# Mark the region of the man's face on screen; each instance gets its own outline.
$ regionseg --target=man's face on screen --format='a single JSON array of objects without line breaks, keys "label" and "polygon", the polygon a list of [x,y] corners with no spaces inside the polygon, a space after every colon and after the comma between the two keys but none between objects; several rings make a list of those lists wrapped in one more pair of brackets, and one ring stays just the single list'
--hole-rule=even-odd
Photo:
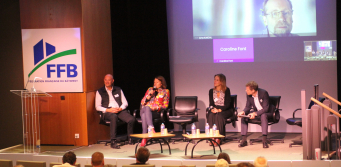
[{"label": "man's face on screen", "polygon": [[278,37],[284,36],[288,36],[290,33],[292,29],[292,22],[293,24],[292,16],[293,12],[288,1],[286,0],[270,0],[266,3],[265,10],[265,14],[263,17],[264,22],[268,29],[269,33],[270,36],[273,37],[277,36]]}]

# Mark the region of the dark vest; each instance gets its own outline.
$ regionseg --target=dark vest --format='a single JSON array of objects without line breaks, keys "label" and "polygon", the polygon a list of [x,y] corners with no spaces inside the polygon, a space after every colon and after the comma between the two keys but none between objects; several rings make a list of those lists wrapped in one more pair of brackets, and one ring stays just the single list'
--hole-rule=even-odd
[{"label": "dark vest", "polygon": [[[109,102],[109,95],[106,90],[104,85],[104,87],[103,87],[99,89],[98,90],[99,94],[101,95],[102,101],[101,100],[102,107],[108,108]],[[119,107],[122,105],[121,96],[121,88],[119,87],[113,86],[112,93],[113,96],[116,102],[118,103]],[[116,94],[120,95],[117,97],[115,97]]]}]

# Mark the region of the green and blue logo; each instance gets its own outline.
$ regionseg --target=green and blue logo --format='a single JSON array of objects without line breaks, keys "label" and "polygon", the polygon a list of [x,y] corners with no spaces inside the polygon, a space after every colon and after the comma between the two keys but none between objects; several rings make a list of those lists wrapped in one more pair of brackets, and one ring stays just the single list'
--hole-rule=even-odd
[{"label": "green and blue logo", "polygon": [[72,49],[64,51],[54,54],[56,49],[55,50],[56,47],[46,42],[45,43],[45,50],[46,56],[44,56],[44,49],[43,45],[44,45],[43,39],[41,39],[37,44],[33,46],[34,56],[34,63],[35,67],[33,69],[28,75],[29,78],[36,70],[37,70],[41,67],[46,64],[47,67],[47,78],[51,78],[51,73],[57,72],[57,77],[59,78],[61,77],[61,73],[66,72],[68,78],[76,77],[78,74],[77,69],[77,65],[75,64],[47,64],[49,62],[55,59],[65,56],[71,55],[75,55],[76,53],[76,49]]}]

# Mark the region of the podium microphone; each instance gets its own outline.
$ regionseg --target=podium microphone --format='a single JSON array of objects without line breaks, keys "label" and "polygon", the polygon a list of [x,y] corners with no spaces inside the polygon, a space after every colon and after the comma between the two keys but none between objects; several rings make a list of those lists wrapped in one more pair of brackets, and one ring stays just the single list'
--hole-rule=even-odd
[{"label": "podium microphone", "polygon": [[33,83],[33,87],[31,89],[32,92],[36,92],[36,89],[34,87],[35,80],[38,78],[39,79],[43,79],[39,77],[35,77]]}]

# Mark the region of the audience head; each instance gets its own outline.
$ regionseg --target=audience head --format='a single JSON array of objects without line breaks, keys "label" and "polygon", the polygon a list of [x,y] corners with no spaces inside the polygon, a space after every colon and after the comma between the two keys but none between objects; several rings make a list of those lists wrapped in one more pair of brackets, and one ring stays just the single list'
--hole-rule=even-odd
[{"label": "audience head", "polygon": [[228,154],[223,152],[221,153],[220,153],[217,159],[220,160],[218,159],[223,159],[226,160],[230,165],[231,163],[230,158]]},{"label": "audience head", "polygon": [[257,157],[254,161],[254,166],[257,167],[268,167],[267,159],[263,157]]},{"label": "audience head", "polygon": [[228,162],[224,159],[218,159],[215,164],[215,167],[229,167],[229,166]]},{"label": "audience head", "polygon": [[148,161],[150,154],[149,150],[148,149],[144,147],[140,147],[137,152],[135,156],[136,156],[137,163],[146,163]]},{"label": "audience head", "polygon": [[216,74],[214,77],[214,89],[215,89],[219,86],[221,86],[221,88],[224,92],[226,89],[226,79],[225,75],[220,73],[221,74]]},{"label": "audience head", "polygon": [[13,167],[25,167],[22,165],[16,165]]},{"label": "audience head", "polygon": [[91,162],[92,166],[96,166],[100,167],[104,166],[104,157],[103,153],[99,152],[96,152],[92,154]]},{"label": "audience head", "polygon": [[64,163],[69,163],[71,165],[75,165],[76,161],[76,155],[72,152],[70,151],[64,154],[62,160],[64,165]]},{"label": "audience head", "polygon": [[155,76],[154,83],[154,87],[165,89],[167,88],[167,85],[164,77],[162,76],[157,76],[156,78]]},{"label": "audience head", "polygon": [[242,163],[238,163],[237,166],[238,167],[254,167],[254,165],[250,163],[246,162],[240,162]]}]

